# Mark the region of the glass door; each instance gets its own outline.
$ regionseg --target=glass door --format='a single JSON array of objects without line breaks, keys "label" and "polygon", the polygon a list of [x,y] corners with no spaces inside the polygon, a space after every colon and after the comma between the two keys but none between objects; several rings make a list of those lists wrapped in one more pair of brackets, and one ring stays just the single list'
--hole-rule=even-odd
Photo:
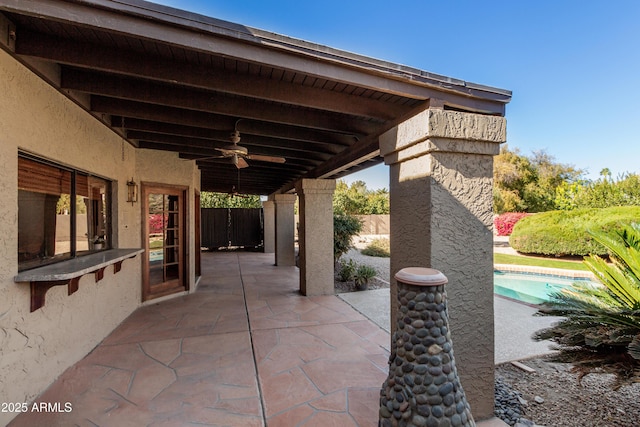
[{"label": "glass door", "polygon": [[145,227],[145,271],[143,287],[143,300],[148,300],[173,293],[187,290],[185,270],[185,210],[184,206],[185,196],[184,190],[168,187],[145,187],[143,191],[144,197],[144,206],[146,222]]}]

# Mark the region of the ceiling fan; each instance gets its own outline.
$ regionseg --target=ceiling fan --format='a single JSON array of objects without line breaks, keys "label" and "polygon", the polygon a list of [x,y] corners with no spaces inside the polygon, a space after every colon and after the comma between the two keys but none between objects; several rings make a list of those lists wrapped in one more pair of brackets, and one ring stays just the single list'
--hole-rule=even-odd
[{"label": "ceiling fan", "polygon": [[286,159],[281,157],[261,155],[250,155],[247,148],[242,146],[238,145],[241,139],[240,133],[237,129],[238,120],[234,129],[229,136],[229,141],[232,143],[221,147],[216,147],[215,150],[220,151],[222,155],[218,156],[210,156],[201,158],[198,160],[202,160],[218,158],[230,158],[235,166],[239,169],[248,167],[249,165],[245,159],[275,163],[285,163]]}]

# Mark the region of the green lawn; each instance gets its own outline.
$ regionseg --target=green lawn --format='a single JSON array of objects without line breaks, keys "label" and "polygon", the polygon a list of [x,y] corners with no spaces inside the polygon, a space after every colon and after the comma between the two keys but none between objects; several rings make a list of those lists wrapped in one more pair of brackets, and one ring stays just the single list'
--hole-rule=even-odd
[{"label": "green lawn", "polygon": [[576,261],[568,261],[551,259],[539,257],[534,257],[494,253],[494,264],[507,264],[522,265],[544,267],[565,269],[572,270],[588,270],[582,262]]}]

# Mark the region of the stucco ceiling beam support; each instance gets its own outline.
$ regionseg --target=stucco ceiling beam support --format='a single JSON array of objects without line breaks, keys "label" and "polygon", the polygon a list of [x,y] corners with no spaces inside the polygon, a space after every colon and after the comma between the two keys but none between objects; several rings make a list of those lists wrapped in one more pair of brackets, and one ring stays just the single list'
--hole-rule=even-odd
[{"label": "stucco ceiling beam support", "polygon": [[334,271],[333,229],[333,212],[332,205],[333,195],[336,185],[336,181],[332,179],[300,179],[296,184],[296,192],[299,198],[299,257],[300,279],[300,292],[305,296],[326,295],[334,295],[333,279]]}]

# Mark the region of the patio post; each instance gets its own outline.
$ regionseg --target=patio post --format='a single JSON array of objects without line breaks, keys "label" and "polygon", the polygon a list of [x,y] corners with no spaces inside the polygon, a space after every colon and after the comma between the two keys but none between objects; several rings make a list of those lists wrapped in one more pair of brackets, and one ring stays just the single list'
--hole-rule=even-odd
[{"label": "patio post", "polygon": [[333,216],[332,200],[337,181],[330,179],[302,179],[296,183],[296,188],[299,198],[299,207],[300,223],[298,232],[299,242],[300,290],[303,295],[311,296],[318,295],[329,295],[334,293]]},{"label": "patio post", "polygon": [[[494,398],[493,254],[492,249],[492,178],[493,156],[499,154],[499,144],[506,140],[506,120],[501,117],[431,108],[423,111],[380,136],[380,150],[390,171],[390,195],[391,277],[403,268],[419,265],[438,269],[448,276],[451,285],[448,290],[451,332],[456,345],[456,356],[460,377],[476,420],[493,417]],[[394,302],[391,307],[391,324],[396,324],[398,308]],[[397,301],[397,282],[391,281],[391,301]]]},{"label": "patio post", "polygon": [[263,214],[264,250],[265,253],[275,253],[275,204],[273,200],[262,201]]},{"label": "patio post", "polygon": [[275,264],[279,266],[295,266],[295,261],[294,222],[294,205],[296,198],[296,194],[274,194],[275,210]]}]

